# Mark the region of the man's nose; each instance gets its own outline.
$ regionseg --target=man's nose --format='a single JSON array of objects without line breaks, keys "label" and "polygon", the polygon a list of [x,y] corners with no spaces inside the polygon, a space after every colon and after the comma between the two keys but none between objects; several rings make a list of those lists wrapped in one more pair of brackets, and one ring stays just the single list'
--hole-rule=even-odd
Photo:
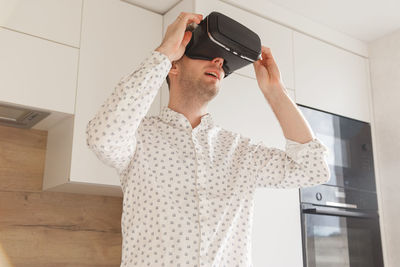
[{"label": "man's nose", "polygon": [[217,57],[213,59],[212,62],[218,64],[219,67],[222,67],[224,62],[224,59],[220,57]]}]

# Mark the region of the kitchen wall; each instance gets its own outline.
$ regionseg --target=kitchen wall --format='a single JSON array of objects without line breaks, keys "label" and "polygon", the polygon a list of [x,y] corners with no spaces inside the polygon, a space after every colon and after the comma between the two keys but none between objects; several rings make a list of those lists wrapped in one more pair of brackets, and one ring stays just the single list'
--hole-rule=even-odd
[{"label": "kitchen wall", "polygon": [[43,267],[70,266],[119,266],[121,255],[121,232],[120,221],[122,209],[122,198],[55,192],[42,192],[42,184],[47,138],[47,131],[31,129],[22,129],[0,126],[0,266],[4,267],[15,266],[39,266]]},{"label": "kitchen wall", "polygon": [[381,192],[382,200],[381,215],[385,224],[385,236],[387,248],[387,255],[386,266],[397,266],[400,261],[400,214],[399,210],[400,196],[400,176],[399,178],[400,168],[399,154],[400,148],[400,74],[400,29],[369,44],[369,48],[371,77],[371,82],[373,97],[375,128],[377,144],[375,148],[377,150],[379,170],[379,187]]},{"label": "kitchen wall", "polygon": [[[5,267],[8,260],[15,266],[119,266],[121,250],[120,220],[122,204],[122,198],[94,196],[53,192],[42,192],[42,183],[47,132],[34,130],[26,130],[2,127],[0,133],[0,265]],[[16,20],[27,27],[27,35],[23,34],[24,30],[17,28],[16,40],[10,39],[9,50],[3,49],[5,55],[14,50],[16,55],[21,55],[20,50],[11,49],[21,42],[24,48],[31,57],[22,57],[25,66],[32,66],[46,77],[50,69],[62,74],[67,73],[49,64],[45,69],[43,59],[37,60],[42,54],[32,53],[32,43],[40,43],[39,49],[51,63],[54,58],[49,52],[48,45],[53,45],[61,50],[54,54],[61,55],[59,62],[63,62],[64,57],[73,61],[68,69],[70,73],[76,73],[78,51],[80,52],[78,81],[83,84],[75,95],[75,85],[77,77],[64,79],[60,83],[58,78],[54,79],[58,84],[73,84],[65,90],[77,97],[70,106],[74,113],[74,123],[80,123],[68,128],[78,133],[71,142],[78,148],[71,158],[79,167],[74,175],[65,175],[66,179],[92,178],[94,184],[114,183],[116,177],[104,173],[106,167],[99,164],[95,157],[85,146],[83,128],[97,105],[109,94],[118,77],[140,61],[152,44],[158,44],[161,39],[161,28],[163,16],[146,11],[120,1],[103,1],[100,6],[97,1],[76,1],[63,1],[71,4],[70,9],[60,8],[55,5],[37,5],[37,14],[30,6],[27,12],[11,12],[15,15],[23,14]],[[394,109],[398,96],[399,80],[393,72],[390,80],[386,80],[386,73],[395,70],[387,63],[398,64],[400,58],[399,51],[394,59],[395,44],[390,50],[388,44],[396,43],[399,48],[399,33],[394,42],[388,37],[371,46],[371,58],[377,60],[371,63],[377,133],[379,160],[383,209],[381,213],[385,222],[385,232],[390,258],[386,263],[386,267],[397,266],[400,256],[395,253],[399,248],[399,231],[395,226],[400,222],[394,204],[398,199],[399,183],[395,176],[395,150],[399,145],[394,129],[400,129]],[[289,25],[291,29],[297,29],[310,34],[316,32],[319,39],[334,43],[336,48],[306,37],[311,42],[332,52],[327,59],[337,59],[336,55],[344,55],[340,47],[347,47],[347,50],[361,50],[359,42],[351,40],[338,33],[333,33],[320,25],[311,25],[301,20],[297,25]],[[20,71],[15,71],[17,79],[10,78],[4,91],[7,97],[14,88],[15,80],[37,82],[37,89],[30,90],[36,96],[27,99],[52,100],[47,92],[54,92],[55,86],[47,86],[44,94],[38,94],[39,89],[43,88],[43,79],[35,71],[32,79],[21,79]],[[283,24],[293,18],[292,14],[269,9],[271,18]],[[265,222],[282,226],[290,225],[294,230],[299,229],[300,220],[288,220],[276,219],[273,223],[265,215]],[[279,243],[287,249],[287,244],[279,231],[273,229],[275,236],[270,237],[272,246],[279,248]],[[265,126],[269,136],[269,144],[280,144],[276,140],[282,140],[280,130],[275,122],[279,138],[271,135],[271,124]],[[258,198],[259,211],[268,209],[266,200],[275,199],[276,195],[263,194],[264,199]],[[301,243],[295,243],[290,231],[285,230],[286,237],[290,238],[292,247],[297,247],[296,251],[291,247],[289,252],[300,255]],[[292,192],[291,198],[280,196],[289,205],[298,211],[298,196]],[[325,94],[320,102],[329,103],[346,110],[361,104],[354,101],[351,107],[337,105]],[[145,40],[137,42],[135,35],[125,34],[138,31],[149,32]],[[40,12],[46,11],[60,19],[58,24]],[[259,218],[255,220],[260,226],[256,231],[258,236],[262,237],[260,229],[267,228]],[[205,1],[181,1],[182,4],[201,4],[206,6]],[[274,123],[271,111],[262,118]],[[287,210],[281,211],[281,215],[300,216]],[[290,44],[283,42],[276,45],[278,51],[284,51],[282,43]],[[82,45],[80,45],[81,19],[84,26],[82,32]],[[247,7],[256,7],[251,0],[246,2]],[[16,25],[6,25],[9,29],[3,28],[3,32],[9,31]],[[344,64],[336,68],[342,70],[349,65]],[[3,64],[5,70],[10,70],[10,64]],[[281,255],[276,255],[276,259],[282,264]],[[296,87],[297,96],[300,96],[301,88]],[[352,55],[348,53],[346,57],[351,62]],[[246,77],[237,77],[237,80],[245,81]],[[59,168],[55,168],[54,174],[60,174]],[[249,105],[254,109],[254,103],[248,100]],[[70,29],[55,27],[68,25]],[[47,32],[40,32],[47,27],[51,29]],[[238,118],[227,113],[227,118]],[[357,80],[354,74],[349,80]],[[341,81],[344,85],[350,84],[345,80]],[[66,99],[57,95],[54,99]],[[343,98],[350,99],[348,92]],[[344,86],[338,86],[339,89],[345,91]],[[65,141],[61,137],[60,142],[65,145]],[[294,60],[288,56],[288,63]],[[397,77],[400,72],[397,64]],[[243,2],[225,0],[224,2]],[[337,78],[333,72],[330,77]],[[365,52],[360,54],[364,56],[368,56]],[[283,14],[283,19],[277,18]],[[47,18],[42,21],[37,18]],[[60,151],[59,146],[54,151]],[[55,175],[49,175],[54,180]],[[48,101],[51,105],[56,102]],[[72,166],[68,161],[67,167]],[[361,102],[362,97],[356,99]],[[103,20],[106,15],[109,19]],[[68,38],[62,39],[65,34]],[[265,250],[262,255],[265,259]],[[42,63],[37,67],[37,62]],[[75,34],[72,38],[69,34]],[[292,35],[288,35],[291,41]],[[68,56],[71,52],[74,56]],[[362,80],[363,76],[357,78]]]}]

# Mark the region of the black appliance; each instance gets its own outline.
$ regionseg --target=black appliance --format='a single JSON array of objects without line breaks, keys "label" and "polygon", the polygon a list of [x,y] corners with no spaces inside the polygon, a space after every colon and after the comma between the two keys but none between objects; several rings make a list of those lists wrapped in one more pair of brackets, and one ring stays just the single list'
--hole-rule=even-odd
[{"label": "black appliance", "polygon": [[380,236],[379,219],[377,209],[376,194],[372,192],[360,191],[325,185],[314,186],[316,187],[301,188],[301,210],[303,245],[303,258],[305,267],[383,267],[383,262]]},{"label": "black appliance", "polygon": [[300,105],[298,105],[299,108],[317,137],[328,147],[330,153],[327,158],[330,168],[331,178],[327,184],[335,186],[345,187],[376,192],[373,158],[371,131],[369,123],[364,122],[326,112]]},{"label": "black appliance", "polygon": [[379,221],[379,217],[373,163],[372,144],[370,127],[368,123],[333,114],[304,106],[298,105],[316,136],[329,148],[329,154],[327,158],[331,173],[331,179],[325,184],[300,189],[301,214],[304,267],[384,267],[383,262]]}]

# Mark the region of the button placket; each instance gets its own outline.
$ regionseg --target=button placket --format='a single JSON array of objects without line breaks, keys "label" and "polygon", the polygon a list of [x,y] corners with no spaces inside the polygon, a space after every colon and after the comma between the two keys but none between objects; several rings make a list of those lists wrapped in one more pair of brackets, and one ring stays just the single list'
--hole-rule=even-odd
[{"label": "button placket", "polygon": [[203,224],[204,217],[203,216],[204,212],[203,189],[201,185],[202,184],[201,177],[202,176],[201,169],[201,149],[198,141],[195,134],[195,131],[192,131],[192,135],[191,137],[193,144],[195,152],[196,164],[196,190],[198,194],[198,207],[199,239],[199,264],[200,266],[204,266],[205,259],[204,258],[204,244],[205,246],[202,236],[204,222]]},{"label": "button placket", "polygon": [[200,196],[204,196],[205,192],[204,193],[205,187],[205,180],[206,182],[204,175],[205,174],[204,163],[203,151],[197,138],[193,133],[192,138],[195,149],[197,164],[197,181],[198,191]]},{"label": "button placket", "polygon": [[204,203],[204,200],[202,200],[200,206],[200,225],[201,229],[200,233],[200,258],[201,256],[203,262],[206,261],[207,249],[207,245],[208,247],[206,232],[207,234],[207,220],[206,213],[207,209]]}]

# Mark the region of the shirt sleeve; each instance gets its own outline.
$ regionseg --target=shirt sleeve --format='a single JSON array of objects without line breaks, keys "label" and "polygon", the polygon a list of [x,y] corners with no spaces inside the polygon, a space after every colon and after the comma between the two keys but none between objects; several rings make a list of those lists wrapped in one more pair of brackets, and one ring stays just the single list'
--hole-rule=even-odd
[{"label": "shirt sleeve", "polygon": [[327,148],[319,139],[315,138],[306,143],[299,143],[286,138],[285,151],[277,148],[267,147],[261,142],[252,145],[252,158],[255,168],[255,187],[282,188],[298,188],[314,186],[328,182],[330,178],[330,173],[326,158],[329,152]]},{"label": "shirt sleeve", "polygon": [[146,115],[171,67],[171,63],[167,56],[157,51],[152,51],[150,55],[142,62],[138,68],[121,79],[110,96],[105,101],[101,106],[95,115],[88,123],[86,127],[86,142],[88,146],[102,162],[116,169],[120,176],[128,165],[136,150],[136,132],[142,120]]}]

